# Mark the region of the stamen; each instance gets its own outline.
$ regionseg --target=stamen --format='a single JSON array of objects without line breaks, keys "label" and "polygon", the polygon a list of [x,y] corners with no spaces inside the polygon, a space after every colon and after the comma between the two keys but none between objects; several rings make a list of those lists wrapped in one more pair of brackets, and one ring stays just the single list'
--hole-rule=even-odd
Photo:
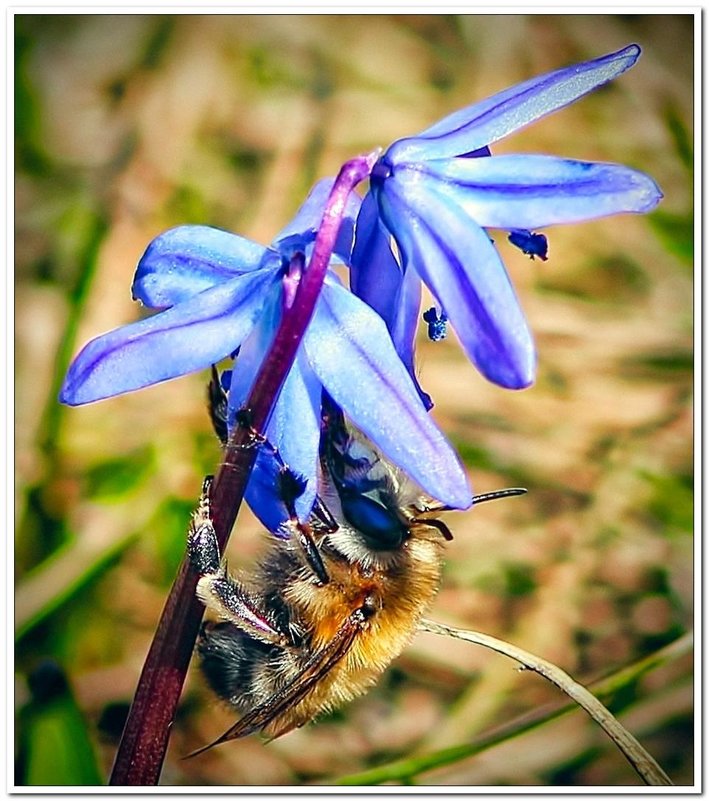
[{"label": "stamen", "polygon": [[437,313],[435,307],[432,307],[424,312],[422,316],[424,321],[428,324],[428,336],[431,341],[436,342],[445,339],[447,332],[447,316],[442,309],[440,313],[440,317]]},{"label": "stamen", "polygon": [[547,239],[545,235],[531,232],[527,230],[519,229],[511,231],[508,237],[509,241],[521,250],[525,255],[529,255],[532,260],[537,256],[543,261],[547,261],[548,245]]}]

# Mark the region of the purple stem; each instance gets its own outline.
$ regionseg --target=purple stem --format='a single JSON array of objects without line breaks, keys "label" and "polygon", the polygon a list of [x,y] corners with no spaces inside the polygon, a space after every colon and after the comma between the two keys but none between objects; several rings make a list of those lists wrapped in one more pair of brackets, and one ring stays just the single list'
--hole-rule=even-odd
[{"label": "purple stem", "polygon": [[[174,717],[204,609],[195,592],[198,576],[184,559],[167,600],[142,671],[116,756],[109,784],[120,786],[150,786],[158,783]],[[259,371],[247,402],[251,424],[256,431],[264,431],[276,400],[293,362],[301,339],[312,316],[335,244],[349,194],[358,183],[368,177],[379,154],[378,150],[350,161],[342,167],[328,198],[311,259],[298,285],[290,307],[286,307],[269,352]],[[223,461],[213,483],[211,494],[211,509],[220,549],[224,551],[237,515],[257,452],[251,430],[236,425],[226,447]]]}]

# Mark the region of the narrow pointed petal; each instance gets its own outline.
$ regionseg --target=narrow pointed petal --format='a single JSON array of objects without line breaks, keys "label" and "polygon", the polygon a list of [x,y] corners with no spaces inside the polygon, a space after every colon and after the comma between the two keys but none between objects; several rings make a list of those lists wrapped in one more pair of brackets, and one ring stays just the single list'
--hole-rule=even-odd
[{"label": "narrow pointed petal", "polygon": [[396,350],[404,364],[413,376],[415,367],[414,362],[415,340],[420,320],[420,313],[422,290],[421,279],[413,266],[407,265],[399,292],[396,313],[390,329],[392,340]]},{"label": "narrow pointed petal", "polygon": [[258,371],[271,344],[281,318],[282,287],[280,282],[274,282],[269,289],[261,307],[258,320],[247,337],[242,342],[233,366],[228,395],[228,425],[230,432],[235,424],[236,414],[245,404]]},{"label": "narrow pointed petal", "polygon": [[267,438],[277,446],[282,458],[292,471],[305,480],[304,493],[295,499],[295,510],[300,521],[307,521],[313,506],[317,490],[317,473],[319,460],[320,416],[322,385],[313,372],[301,347],[282,389],[267,429]]},{"label": "narrow pointed petal", "polygon": [[464,472],[454,451],[426,412],[406,370],[397,355],[383,321],[367,306],[346,290],[336,285],[324,285],[314,317],[304,336],[305,350],[311,366],[327,391],[352,421],[393,462],[402,468],[431,496],[456,508],[467,508],[471,502],[471,492]]},{"label": "narrow pointed petal", "polygon": [[235,349],[249,333],[261,310],[265,291],[273,278],[271,271],[256,271],[236,278],[226,283],[203,292],[178,306],[105,334],[89,342],[71,364],[60,394],[60,401],[70,405],[79,405],[120,394],[205,368],[225,357]]},{"label": "narrow pointed petal", "polygon": [[418,394],[426,410],[430,411],[434,405],[431,397],[422,387],[418,378],[415,358],[416,336],[420,322],[419,314],[421,309],[422,283],[418,274],[412,265],[407,265],[399,294],[397,312],[390,328],[390,332],[395,349],[407,369]]},{"label": "narrow pointed petal", "polygon": [[354,294],[363,300],[382,317],[390,333],[397,352],[406,366],[412,368],[415,336],[421,295],[420,280],[414,271],[407,278],[394,257],[390,244],[391,236],[379,219],[379,210],[374,196],[370,191],[364,199],[357,222],[355,241],[350,272],[350,285]]},{"label": "narrow pointed petal", "polygon": [[365,197],[357,220],[355,240],[350,271],[350,286],[354,294],[366,302],[382,317],[390,333],[395,349],[407,368],[422,401],[428,411],[434,406],[430,397],[420,386],[415,371],[414,354],[421,295],[421,280],[412,268],[405,276],[391,251],[391,236],[379,219],[379,213],[375,198],[370,191]]},{"label": "narrow pointed petal", "polygon": [[354,294],[365,302],[379,314],[390,329],[398,308],[398,299],[403,277],[402,271],[392,252],[390,244],[391,234],[380,224],[378,207],[375,199],[371,192],[366,195],[357,218],[355,240],[350,269],[350,286]]},{"label": "narrow pointed petal", "polygon": [[[314,388],[321,389],[320,384],[317,380],[313,383],[306,380],[300,366],[294,365],[274,409],[272,421],[267,430],[267,441],[277,448],[285,464],[298,476],[304,480],[304,492],[295,499],[295,510],[299,520],[307,521],[315,500],[317,484],[318,447],[320,435],[319,421],[314,409],[316,391],[311,393]],[[245,494],[246,500],[252,510],[266,528],[275,534],[281,535],[287,532],[283,527],[290,517],[279,489],[281,465],[268,446],[264,444],[259,452]],[[297,435],[293,434],[292,419],[294,414],[298,414]],[[283,424],[285,419],[291,419],[290,427]],[[310,370],[306,362],[305,369]]]},{"label": "narrow pointed petal", "polygon": [[437,179],[440,192],[452,197],[480,226],[511,229],[534,229],[554,224],[571,223],[626,212],[642,213],[652,210],[663,196],[653,180],[645,174],[618,164],[586,162],[539,155],[508,155],[481,159],[454,159],[427,162],[421,171],[407,170],[411,181],[428,181],[424,174]]},{"label": "narrow pointed petal", "polygon": [[165,308],[178,304],[200,292],[241,275],[266,266],[268,259],[279,258],[274,252],[247,239],[219,229],[198,225],[185,225],[168,230],[153,240],[138,263],[132,289],[133,297],[151,308]]},{"label": "narrow pointed petal", "polygon": [[275,456],[264,447],[258,453],[248,481],[244,496],[249,507],[260,522],[268,531],[282,539],[289,539],[289,533],[287,525],[289,515],[283,500],[278,493],[280,468]]},{"label": "narrow pointed petal", "polygon": [[642,51],[634,44],[611,54],[535,77],[496,94],[491,97],[451,114],[427,129],[417,136],[401,140],[391,147],[385,157],[392,164],[462,155],[491,144],[512,132],[569,104],[620,75],[634,65]]},{"label": "narrow pointed petal", "polygon": [[421,175],[411,176],[405,171],[387,181],[379,199],[385,221],[395,235],[407,262],[411,264],[441,303],[468,356],[488,379],[504,387],[519,389],[532,384],[535,374],[535,351],[532,337],[503,263],[484,230],[468,217],[455,202],[437,192],[435,180],[422,180]]},{"label": "narrow pointed petal", "polygon": [[[301,521],[307,520],[313,505],[317,488],[317,475],[320,432],[319,416],[321,399],[321,385],[310,368],[301,348],[280,392],[265,432],[269,444],[277,449],[283,462],[306,481],[304,493],[295,499],[296,513]],[[243,345],[234,366],[229,394],[230,421],[246,402],[256,376],[267,353],[280,318],[280,287],[275,287],[258,323]],[[245,497],[250,507],[270,532],[281,533],[279,529],[288,519],[289,515],[279,491],[279,475],[281,466],[268,444],[260,448],[248,485]]]}]

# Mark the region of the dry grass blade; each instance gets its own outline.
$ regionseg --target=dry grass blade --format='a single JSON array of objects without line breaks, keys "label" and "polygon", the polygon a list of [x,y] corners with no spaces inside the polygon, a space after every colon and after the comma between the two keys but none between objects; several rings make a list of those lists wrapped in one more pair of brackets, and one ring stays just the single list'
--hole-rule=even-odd
[{"label": "dry grass blade", "polygon": [[545,660],[504,641],[482,633],[450,627],[433,621],[423,620],[420,625],[421,630],[449,636],[478,644],[514,659],[526,668],[541,675],[556,685],[584,709],[605,731],[625,756],[647,785],[672,786],[672,782],[663,770],[632,734],[623,727],[601,702],[584,687],[575,681],[559,667]]}]

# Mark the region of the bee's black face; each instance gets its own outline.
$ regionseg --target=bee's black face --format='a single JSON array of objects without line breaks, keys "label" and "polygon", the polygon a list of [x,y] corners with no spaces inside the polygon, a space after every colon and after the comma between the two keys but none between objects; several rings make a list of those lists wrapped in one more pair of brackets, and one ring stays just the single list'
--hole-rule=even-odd
[{"label": "bee's black face", "polygon": [[399,512],[392,469],[374,451],[368,443],[349,434],[339,419],[339,424],[330,423],[324,461],[338,495],[343,516],[347,522],[361,537],[367,548],[373,551],[391,551],[399,548],[408,536],[408,529]]},{"label": "bee's black face", "polygon": [[365,493],[358,493],[354,491],[341,490],[340,495],[343,513],[348,522],[361,533],[368,547],[374,550],[392,550],[401,546],[408,534],[408,530],[399,517],[386,502],[386,492],[375,488]]}]

